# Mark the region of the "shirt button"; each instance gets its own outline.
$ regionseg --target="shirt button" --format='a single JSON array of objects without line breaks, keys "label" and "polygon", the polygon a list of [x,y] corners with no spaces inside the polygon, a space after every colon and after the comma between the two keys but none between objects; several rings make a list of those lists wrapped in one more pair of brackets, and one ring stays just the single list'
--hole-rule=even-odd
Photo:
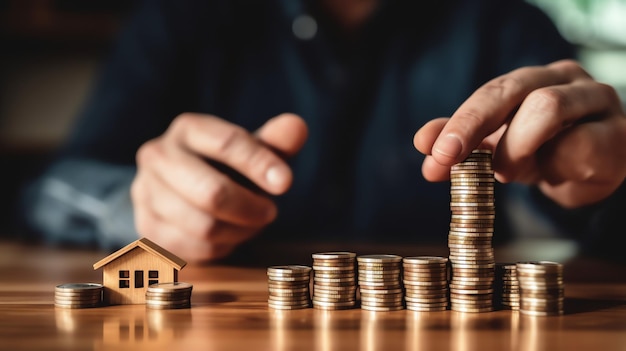
[{"label": "shirt button", "polygon": [[304,14],[295,18],[292,24],[292,29],[293,33],[298,39],[303,40],[310,40],[314,38],[317,32],[317,23],[314,18],[308,15]]}]

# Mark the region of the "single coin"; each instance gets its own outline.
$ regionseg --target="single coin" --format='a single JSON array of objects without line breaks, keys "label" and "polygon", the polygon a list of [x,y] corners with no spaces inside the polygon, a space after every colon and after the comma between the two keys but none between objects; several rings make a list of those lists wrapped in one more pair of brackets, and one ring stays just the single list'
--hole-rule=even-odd
[{"label": "single coin", "polygon": [[102,295],[103,290],[76,290],[78,291],[69,292],[55,291],[55,296],[58,297],[64,298],[83,297],[101,297]]},{"label": "single coin", "polygon": [[300,265],[281,265],[279,266],[274,266],[268,267],[267,271],[268,275],[272,275],[276,276],[287,275],[289,276],[294,275],[305,275],[311,272],[312,268],[308,266]]},{"label": "single coin", "polygon": [[326,272],[326,271],[331,272],[345,272],[354,271],[355,269],[354,265],[337,266],[321,265],[313,265],[313,270],[317,272],[323,271]]},{"label": "single coin", "polygon": [[182,282],[169,282],[165,283],[160,283],[149,285],[147,291],[154,292],[167,292],[185,290],[191,290],[193,287],[193,285],[188,283]]},{"label": "single coin", "polygon": [[373,254],[371,255],[363,255],[356,258],[359,263],[392,263],[401,262],[402,258],[401,256],[389,254]]},{"label": "single coin", "polygon": [[532,271],[553,272],[562,272],[563,268],[562,264],[556,262],[548,261],[523,261],[516,264],[518,272],[521,271]]},{"label": "single coin", "polygon": [[352,259],[356,257],[356,253],[350,252],[324,252],[320,253],[316,253],[312,255],[313,260],[314,259],[329,260],[342,259]]},{"label": "single coin", "polygon": [[65,292],[71,292],[79,290],[99,290],[103,289],[103,285],[102,284],[90,283],[64,283],[66,284],[61,284],[56,286],[56,290],[58,291]]},{"label": "single coin", "polygon": [[102,301],[101,299],[81,300],[64,300],[56,299],[56,297],[54,301],[55,305],[65,305],[84,306],[88,306],[100,304]]}]

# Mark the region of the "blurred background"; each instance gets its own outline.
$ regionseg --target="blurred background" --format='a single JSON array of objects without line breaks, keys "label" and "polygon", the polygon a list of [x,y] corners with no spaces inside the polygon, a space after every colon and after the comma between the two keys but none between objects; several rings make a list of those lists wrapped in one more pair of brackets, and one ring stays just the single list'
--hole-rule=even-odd
[{"label": "blurred background", "polygon": [[[0,0],[0,39],[3,43],[0,58],[0,171],[0,236],[12,235],[15,231],[13,205],[19,184],[36,170],[37,165],[48,157],[65,137],[90,88],[90,84],[118,29],[137,1],[133,0]],[[626,0],[527,0],[543,9],[555,22],[566,38],[578,46],[582,63],[595,78],[617,88],[622,100],[626,102]]]},{"label": "blurred background", "polygon": [[89,91],[90,85],[116,34],[124,20],[138,0],[0,0],[0,37],[2,48],[0,58],[0,167],[0,236],[15,235],[16,229],[14,203],[17,196],[18,185],[35,172],[42,161],[46,160],[68,133],[73,121]]}]

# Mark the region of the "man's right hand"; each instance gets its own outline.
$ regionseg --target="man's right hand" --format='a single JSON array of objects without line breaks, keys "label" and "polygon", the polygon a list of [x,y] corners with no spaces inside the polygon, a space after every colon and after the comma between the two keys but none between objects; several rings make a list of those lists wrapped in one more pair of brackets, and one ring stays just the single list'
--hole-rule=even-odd
[{"label": "man's right hand", "polygon": [[280,195],[288,190],[292,182],[292,172],[284,159],[297,153],[306,141],[308,131],[304,120],[294,114],[282,114],[267,121],[257,132],[253,134],[238,126],[214,116],[186,113],[178,115],[164,134],[143,144],[137,152],[137,174],[131,187],[136,229],[140,235],[149,238],[182,258],[193,261],[207,261],[225,257],[238,245],[250,238],[275,219],[277,212],[274,202],[266,195],[243,186],[211,165],[207,160],[218,162],[241,174],[269,195]]}]

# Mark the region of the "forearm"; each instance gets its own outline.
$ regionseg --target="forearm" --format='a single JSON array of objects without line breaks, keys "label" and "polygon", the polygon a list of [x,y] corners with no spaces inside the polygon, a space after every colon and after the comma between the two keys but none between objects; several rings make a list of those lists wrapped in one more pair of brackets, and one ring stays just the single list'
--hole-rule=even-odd
[{"label": "forearm", "polygon": [[55,163],[40,177],[26,188],[23,200],[22,216],[26,225],[45,240],[52,243],[92,245],[104,248],[116,248],[137,238],[134,227],[132,205],[129,192],[130,185],[135,174],[135,167],[115,165],[82,159],[69,159]]}]

